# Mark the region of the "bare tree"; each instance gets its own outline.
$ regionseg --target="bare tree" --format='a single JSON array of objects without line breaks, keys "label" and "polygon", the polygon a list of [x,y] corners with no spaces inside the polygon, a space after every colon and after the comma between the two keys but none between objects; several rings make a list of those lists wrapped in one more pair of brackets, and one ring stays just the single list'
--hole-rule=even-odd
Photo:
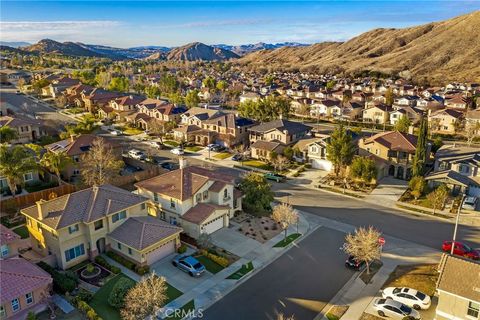
[{"label": "bare tree", "polygon": [[294,209],[288,204],[283,203],[283,204],[278,205],[273,209],[272,216],[271,216],[273,220],[279,224],[284,231],[285,233],[285,239],[287,236],[287,230],[290,225],[297,223],[299,218],[298,213],[295,209]]},{"label": "bare tree", "polygon": [[143,320],[150,316],[154,316],[157,312],[164,304],[166,300],[166,281],[164,277],[158,277],[154,272],[145,277],[132,288],[127,293],[124,300],[125,302],[124,307],[121,311],[121,317],[125,320]]},{"label": "bare tree", "polygon": [[467,140],[468,147],[472,145],[474,139],[480,135],[480,122],[476,122],[470,121],[471,122],[467,122],[465,128],[465,133]]},{"label": "bare tree", "polygon": [[91,149],[82,157],[81,164],[82,169],[81,170],[82,176],[85,184],[89,186],[106,184],[111,182],[113,178],[117,176],[119,171],[123,166],[123,161],[117,159],[111,147],[105,144],[104,139],[98,138],[93,141]]},{"label": "bare tree", "polygon": [[58,95],[60,96],[56,97],[54,101],[56,106],[59,108],[65,108],[67,104],[67,98],[63,95]]},{"label": "bare tree", "polygon": [[427,200],[429,201],[432,206],[433,210],[433,214],[435,215],[436,211],[436,209],[442,209],[443,206],[448,196],[448,189],[445,184],[441,184],[441,185],[437,187],[434,191],[430,192],[427,196]]},{"label": "bare tree", "polygon": [[284,156],[280,155],[271,159],[272,163],[275,169],[275,171],[281,171],[284,169],[285,169],[289,162],[288,158],[287,158]]},{"label": "bare tree", "polygon": [[370,272],[370,263],[377,259],[379,259],[381,255],[381,246],[379,240],[381,233],[371,226],[369,228],[365,228],[361,227],[355,230],[353,234],[348,234],[345,238],[345,242],[343,248],[346,253],[354,257],[358,261],[365,261],[368,275]]}]

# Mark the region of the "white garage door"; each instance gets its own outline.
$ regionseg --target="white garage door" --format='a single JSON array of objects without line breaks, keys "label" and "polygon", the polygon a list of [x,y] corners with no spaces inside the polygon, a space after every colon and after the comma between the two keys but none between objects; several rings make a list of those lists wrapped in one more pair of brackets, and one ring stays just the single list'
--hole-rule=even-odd
[{"label": "white garage door", "polygon": [[146,258],[149,265],[171,254],[175,252],[175,241],[173,240],[168,242],[148,253],[147,254]]},{"label": "white garage door", "polygon": [[206,224],[203,225],[203,232],[209,234],[210,234],[222,228],[223,228],[223,221],[224,217],[223,216],[216,218],[217,219],[211,221]]},{"label": "white garage door", "polygon": [[312,168],[318,169],[330,172],[332,168],[332,164],[331,162],[327,160],[317,159],[311,159],[311,162]]}]

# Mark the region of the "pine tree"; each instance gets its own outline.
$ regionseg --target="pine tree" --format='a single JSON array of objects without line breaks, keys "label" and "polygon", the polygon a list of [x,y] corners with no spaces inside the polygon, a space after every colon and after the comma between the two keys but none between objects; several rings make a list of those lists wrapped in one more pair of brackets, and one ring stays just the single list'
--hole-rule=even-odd
[{"label": "pine tree", "polygon": [[416,150],[413,162],[412,173],[413,176],[421,176],[424,174],[424,170],[427,156],[427,144],[428,128],[427,119],[424,117],[421,118],[419,131]]}]

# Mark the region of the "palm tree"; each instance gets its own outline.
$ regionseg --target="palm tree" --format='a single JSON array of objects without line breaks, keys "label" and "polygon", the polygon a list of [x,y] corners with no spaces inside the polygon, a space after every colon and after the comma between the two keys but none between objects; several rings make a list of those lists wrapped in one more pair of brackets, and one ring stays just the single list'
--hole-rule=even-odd
[{"label": "palm tree", "polygon": [[0,175],[4,177],[7,181],[8,186],[14,198],[18,184],[23,185],[24,181],[24,175],[29,172],[35,169],[37,165],[31,153],[23,146],[18,145],[11,148],[5,145],[0,145]]},{"label": "palm tree", "polygon": [[7,143],[17,138],[18,136],[18,132],[14,129],[13,129],[8,126],[4,126],[0,127],[0,143]]},{"label": "palm tree", "polygon": [[60,176],[60,172],[64,170],[72,161],[70,157],[63,151],[61,152],[46,152],[43,156],[40,161],[40,165],[49,171],[54,173],[58,180],[58,184],[61,185],[63,181]]}]

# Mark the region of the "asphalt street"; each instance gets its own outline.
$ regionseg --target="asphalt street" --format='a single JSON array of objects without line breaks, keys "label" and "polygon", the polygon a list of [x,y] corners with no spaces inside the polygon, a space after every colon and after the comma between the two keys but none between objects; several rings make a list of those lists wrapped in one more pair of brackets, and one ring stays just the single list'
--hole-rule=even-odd
[{"label": "asphalt street", "polygon": [[277,320],[277,313],[282,313],[287,316],[295,315],[295,319],[313,319],[343,286],[350,279],[354,272],[344,267],[345,255],[339,251],[344,239],[344,233],[329,228],[321,227],[265,268],[259,272],[211,307],[206,310],[204,318],[210,320],[223,320],[266,319]]}]

